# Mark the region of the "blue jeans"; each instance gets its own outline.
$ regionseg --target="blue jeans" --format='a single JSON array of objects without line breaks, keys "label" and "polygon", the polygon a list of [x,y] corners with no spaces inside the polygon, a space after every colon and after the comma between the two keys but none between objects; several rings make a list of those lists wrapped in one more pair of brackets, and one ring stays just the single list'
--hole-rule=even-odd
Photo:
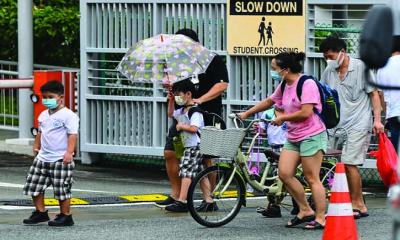
[{"label": "blue jeans", "polygon": [[388,129],[391,135],[390,139],[392,143],[395,148],[397,153],[399,152],[398,146],[399,142],[400,132],[400,121],[398,117],[395,117],[387,119],[387,123],[386,126]]}]

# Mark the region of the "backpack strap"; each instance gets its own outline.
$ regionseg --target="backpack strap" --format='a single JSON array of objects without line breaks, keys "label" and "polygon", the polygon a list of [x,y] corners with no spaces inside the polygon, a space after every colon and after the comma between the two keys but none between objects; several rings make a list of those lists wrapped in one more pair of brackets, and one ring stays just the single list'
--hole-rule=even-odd
[{"label": "backpack strap", "polygon": [[281,83],[280,87],[281,89],[282,97],[286,86],[286,82],[284,79]]},{"label": "backpack strap", "polygon": [[[324,99],[324,94],[322,90],[319,86],[316,79],[313,76],[309,75],[302,75],[300,78],[296,88],[296,93],[299,100],[301,103],[301,98],[303,87],[304,84],[306,80],[311,79],[316,82],[317,87],[320,94],[320,100],[322,105],[323,105]],[[282,94],[282,96],[286,85],[286,81],[283,80],[281,84],[281,88]],[[323,121],[321,113],[315,108],[317,107],[313,107],[313,110]]]},{"label": "backpack strap", "polygon": [[203,111],[199,106],[195,105],[196,106],[192,106],[190,109],[189,107],[188,114],[189,120],[195,112],[198,112],[202,114],[204,113],[204,109]]},{"label": "backpack strap", "polygon": [[303,86],[306,80],[311,79],[315,81],[316,81],[314,77],[312,76],[306,75],[302,75],[299,80],[297,85],[296,90],[297,96],[301,103],[301,98],[302,94]]},{"label": "backpack strap", "polygon": [[[324,94],[319,84],[315,78],[313,76],[303,75],[300,79],[296,89],[297,95],[300,101],[301,101],[302,87],[303,89],[304,82],[308,79],[312,79],[316,83],[320,96],[320,100],[323,108],[324,100]],[[318,111],[316,107],[314,105],[313,110],[313,112],[317,115],[318,115],[321,120],[323,121],[322,113]]]},{"label": "backpack strap", "polygon": [[[301,101],[302,90],[304,83],[307,79],[311,79],[315,80],[312,76],[304,75],[302,75],[299,80],[297,86],[296,91],[298,99]],[[283,80],[280,86],[282,94],[283,95],[286,85],[287,84],[285,80]]]},{"label": "backpack strap", "polygon": [[[192,116],[195,112],[200,112],[198,113],[204,114],[205,112],[204,110],[199,107],[199,106],[196,105],[194,106],[190,108],[189,107],[188,114],[189,120],[190,120]],[[196,133],[199,137],[200,139],[201,137],[201,135],[199,131],[196,132]]]}]

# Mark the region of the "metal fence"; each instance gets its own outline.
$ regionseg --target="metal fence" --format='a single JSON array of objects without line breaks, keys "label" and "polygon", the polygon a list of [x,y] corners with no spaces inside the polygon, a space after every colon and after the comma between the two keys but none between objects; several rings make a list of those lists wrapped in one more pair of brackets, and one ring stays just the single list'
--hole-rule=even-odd
[{"label": "metal fence", "polygon": [[[19,126],[18,103],[18,89],[12,88],[8,89],[0,89],[0,129],[13,130],[17,131]],[[75,109],[78,109],[78,89],[79,69],[75,69],[57,66],[37,64],[33,66],[35,70],[58,70],[63,71],[63,78],[62,80],[64,84],[67,82],[70,84],[69,89],[73,88],[75,99],[68,99],[69,102],[75,102]],[[18,63],[11,61],[4,61],[0,60],[0,79],[14,79],[18,78]],[[76,79],[64,79],[73,77],[76,76]],[[66,73],[75,73],[73,74],[64,74]]]},{"label": "metal fence", "polygon": [[[119,61],[130,46],[138,41],[160,33],[173,33],[184,27],[194,29],[199,35],[200,42],[205,46],[223,56],[227,64],[230,78],[229,88],[224,97],[224,114],[241,110],[271,94],[276,87],[269,75],[271,57],[256,57],[228,56],[226,52],[226,17],[227,9],[226,0],[146,0],[80,0],[81,18],[81,80],[80,84],[81,130],[81,151],[85,152],[84,162],[89,163],[96,157],[89,153],[128,154],[154,156],[162,156],[168,124],[165,92],[156,84],[131,84],[124,78],[118,78],[115,69]],[[318,45],[324,37],[334,34],[346,39],[349,46],[349,52],[355,55],[358,48],[358,38],[365,15],[371,5],[385,3],[385,1],[357,0],[330,0],[326,1],[308,0],[306,31],[307,37],[305,71],[319,78],[326,65],[321,53],[318,53]]]},{"label": "metal fence", "polygon": [[[0,89],[0,129],[18,130],[18,91],[15,89]],[[0,61],[0,79],[10,79],[17,78],[18,74],[17,69],[17,64],[13,62],[4,61]]]}]

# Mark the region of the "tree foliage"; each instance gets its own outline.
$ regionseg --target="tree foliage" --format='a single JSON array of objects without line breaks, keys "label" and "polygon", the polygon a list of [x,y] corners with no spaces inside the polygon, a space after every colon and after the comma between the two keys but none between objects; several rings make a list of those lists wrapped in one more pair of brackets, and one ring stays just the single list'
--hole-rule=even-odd
[{"label": "tree foliage", "polygon": [[[34,52],[34,62],[44,64],[79,67],[79,0],[33,0],[33,15]],[[18,55],[17,42],[18,44],[17,15],[17,0],[0,0],[0,29],[2,29],[0,36],[0,59],[16,61]]]}]

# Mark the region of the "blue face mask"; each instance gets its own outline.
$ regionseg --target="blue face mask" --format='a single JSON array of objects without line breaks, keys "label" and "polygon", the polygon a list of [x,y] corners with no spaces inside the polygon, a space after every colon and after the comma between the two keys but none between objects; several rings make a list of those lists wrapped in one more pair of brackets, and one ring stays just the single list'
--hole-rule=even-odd
[{"label": "blue face mask", "polygon": [[42,99],[42,104],[47,108],[52,110],[53,109],[57,108],[58,104],[57,103],[57,99]]},{"label": "blue face mask", "polygon": [[280,76],[278,72],[273,70],[271,70],[270,73],[271,77],[273,81],[280,81],[282,80],[282,76]]}]

